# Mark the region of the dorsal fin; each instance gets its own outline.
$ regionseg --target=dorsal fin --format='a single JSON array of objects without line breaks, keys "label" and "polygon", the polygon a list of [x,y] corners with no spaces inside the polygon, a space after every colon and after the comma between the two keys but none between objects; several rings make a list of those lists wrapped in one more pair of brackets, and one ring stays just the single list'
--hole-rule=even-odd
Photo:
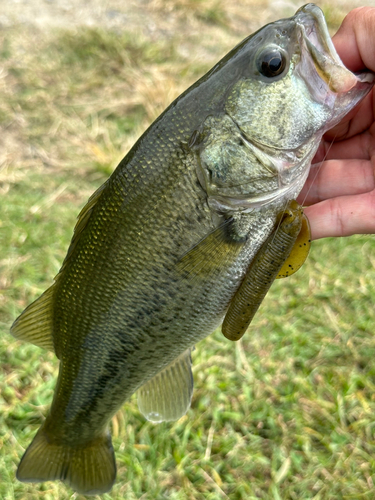
[{"label": "dorsal fin", "polygon": [[104,190],[107,185],[107,182],[105,182],[92,194],[88,201],[79,214],[77,220],[74,230],[72,238],[65,258],[63,264],[64,265],[69,258],[73,251],[77,243],[82,232],[87,225],[89,221],[94,208],[101,196]]},{"label": "dorsal fin", "polygon": [[54,285],[52,285],[36,300],[29,305],[15,321],[11,328],[11,334],[17,339],[33,343],[33,344],[46,349],[54,351],[52,315],[53,301],[53,291]]},{"label": "dorsal fin", "polygon": [[25,309],[12,325],[11,330],[12,335],[17,339],[29,342],[46,349],[54,351],[53,332],[53,292],[63,268],[73,251],[76,245],[80,235],[86,226],[89,220],[93,210],[101,195],[106,185],[106,182],[95,191],[79,214],[70,245],[61,269],[55,278],[55,283],[49,288],[36,300]]}]

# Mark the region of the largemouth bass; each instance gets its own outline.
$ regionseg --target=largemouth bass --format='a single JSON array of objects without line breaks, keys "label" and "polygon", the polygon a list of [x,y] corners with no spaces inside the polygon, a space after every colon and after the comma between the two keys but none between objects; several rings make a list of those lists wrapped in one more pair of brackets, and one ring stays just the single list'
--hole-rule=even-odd
[{"label": "largemouth bass", "polygon": [[108,491],[115,480],[116,466],[107,424],[128,397],[138,390],[139,409],[151,421],[173,420],[183,415],[189,407],[193,388],[190,353],[193,346],[219,326],[248,273],[255,256],[264,250],[287,203],[298,195],[308,175],[309,166],[324,132],[335,124],[365,96],[373,84],[367,74],[355,76],[343,66],[333,46],[321,9],[309,3],[292,17],[269,24],[244,40],[195,84],[174,101],[141,137],[105,183],[92,196],[80,214],[66,258],[52,286],[23,312],[11,328],[15,337],[54,351],[60,362],[59,375],[50,412],[20,461],[17,476],[21,481],[63,480],[79,493],[98,494]]}]

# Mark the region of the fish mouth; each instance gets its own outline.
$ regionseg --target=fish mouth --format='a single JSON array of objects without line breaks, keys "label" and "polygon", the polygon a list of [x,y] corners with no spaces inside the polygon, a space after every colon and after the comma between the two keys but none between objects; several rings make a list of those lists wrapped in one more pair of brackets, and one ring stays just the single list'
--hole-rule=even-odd
[{"label": "fish mouth", "polygon": [[356,75],[346,68],[342,62],[335,48],[329,33],[327,25],[322,10],[314,4],[307,4],[299,9],[296,13],[294,17],[300,33],[301,45],[310,55],[315,68],[319,76],[327,85],[330,91],[334,93],[344,93],[356,86],[358,82],[365,83],[372,83],[375,79],[375,75],[370,72],[363,72]]},{"label": "fish mouth", "polygon": [[[258,141],[251,137],[235,122],[241,135],[243,143],[271,175],[266,177],[278,178],[278,186],[258,193],[227,193],[219,188],[208,193],[208,203],[211,208],[220,213],[239,211],[246,213],[258,210],[268,205],[282,204],[286,199],[293,199],[299,194],[308,176],[310,164],[316,151],[323,133],[338,123],[371,89],[375,80],[375,76],[370,70],[355,74],[345,67],[338,54],[331,39],[322,9],[313,4],[308,4],[299,9],[288,22],[292,21],[291,25],[290,38],[293,42],[292,69],[305,84],[311,101],[317,103],[330,116],[314,134],[310,139],[295,149],[279,147]],[[285,24],[285,20],[280,20],[280,25]]]}]

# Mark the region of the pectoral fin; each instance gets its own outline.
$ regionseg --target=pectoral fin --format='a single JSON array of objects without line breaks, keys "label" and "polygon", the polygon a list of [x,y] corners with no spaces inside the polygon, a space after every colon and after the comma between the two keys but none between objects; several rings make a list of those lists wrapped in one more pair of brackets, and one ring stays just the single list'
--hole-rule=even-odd
[{"label": "pectoral fin", "polygon": [[290,276],[299,270],[304,263],[309,253],[311,245],[311,231],[309,222],[306,215],[302,214],[302,224],[300,232],[298,235],[295,243],[288,258],[287,258],[276,279],[284,278]]},{"label": "pectoral fin", "polygon": [[155,423],[159,423],[163,421],[172,421],[177,420],[185,414],[190,407],[193,390],[193,378],[191,368],[191,349],[188,349],[164,369],[140,388],[137,393],[139,409],[146,419]]},{"label": "pectoral fin", "polygon": [[220,273],[221,269],[234,261],[243,248],[245,241],[235,241],[230,236],[231,227],[233,220],[229,219],[209,234],[182,256],[177,265],[179,272],[187,279],[192,280],[196,280],[200,278],[206,279],[213,274]]}]

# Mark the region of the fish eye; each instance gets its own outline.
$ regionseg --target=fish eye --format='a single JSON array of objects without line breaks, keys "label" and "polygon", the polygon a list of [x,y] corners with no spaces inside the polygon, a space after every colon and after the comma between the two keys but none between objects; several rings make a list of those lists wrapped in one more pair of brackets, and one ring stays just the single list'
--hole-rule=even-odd
[{"label": "fish eye", "polygon": [[280,50],[276,49],[272,49],[264,52],[259,56],[257,63],[259,72],[264,76],[268,78],[272,78],[277,76],[281,74],[284,70],[286,66],[286,57],[284,53]]}]

